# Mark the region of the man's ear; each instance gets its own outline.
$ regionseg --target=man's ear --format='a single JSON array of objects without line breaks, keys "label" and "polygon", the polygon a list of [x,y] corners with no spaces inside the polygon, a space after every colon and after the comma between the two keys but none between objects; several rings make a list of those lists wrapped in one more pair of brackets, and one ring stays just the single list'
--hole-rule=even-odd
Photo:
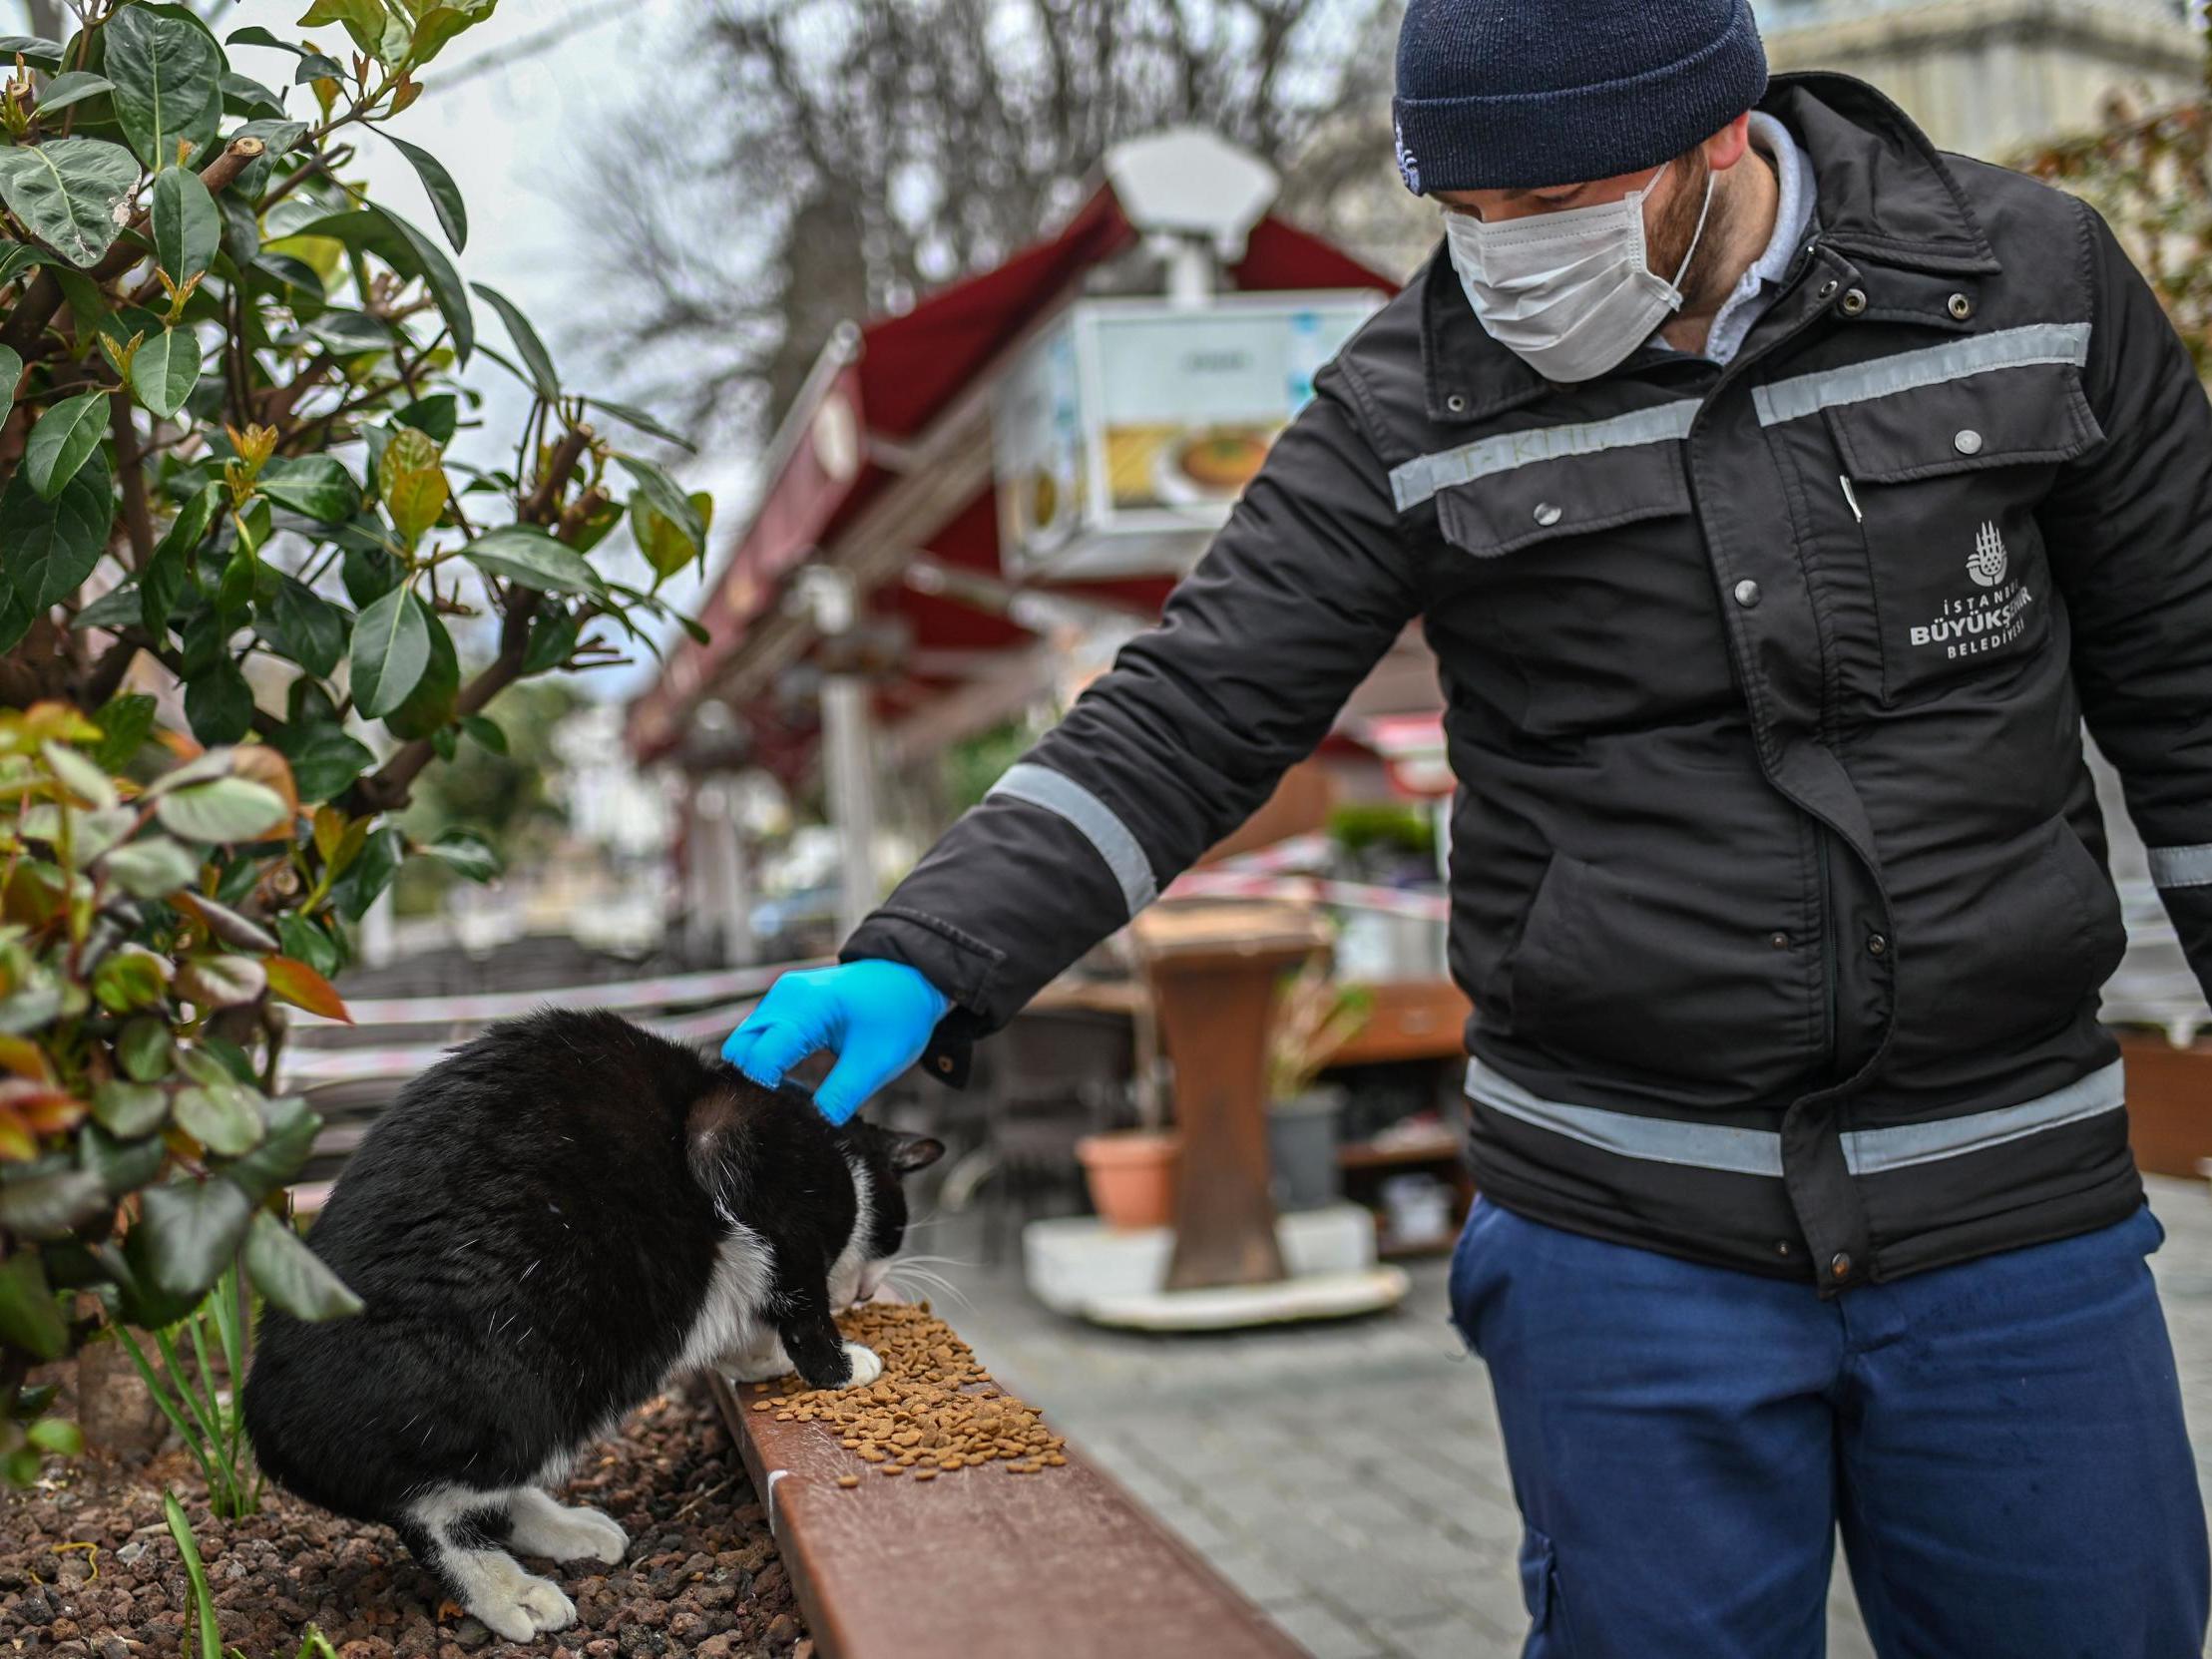
[{"label": "man's ear", "polygon": [[946,1151],[944,1144],[935,1138],[898,1132],[890,1132],[890,1162],[895,1173],[903,1177],[928,1167],[938,1161]]},{"label": "man's ear", "polygon": [[1739,164],[1750,151],[1749,128],[1751,112],[1746,111],[1702,144],[1707,164],[1714,174],[1724,173]]}]

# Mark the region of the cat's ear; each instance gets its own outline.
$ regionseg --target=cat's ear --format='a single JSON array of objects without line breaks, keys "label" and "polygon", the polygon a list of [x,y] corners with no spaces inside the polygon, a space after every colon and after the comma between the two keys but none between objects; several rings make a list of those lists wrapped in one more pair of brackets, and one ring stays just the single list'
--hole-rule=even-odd
[{"label": "cat's ear", "polygon": [[903,1177],[928,1167],[938,1161],[946,1152],[945,1144],[934,1138],[890,1130],[887,1134],[891,1166],[896,1174]]}]

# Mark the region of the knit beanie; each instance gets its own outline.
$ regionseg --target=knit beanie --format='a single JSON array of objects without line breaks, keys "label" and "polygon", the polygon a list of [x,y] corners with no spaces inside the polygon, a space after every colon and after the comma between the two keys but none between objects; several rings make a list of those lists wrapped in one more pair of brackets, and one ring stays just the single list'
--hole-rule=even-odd
[{"label": "knit beanie", "polygon": [[1767,65],[1748,0],[1409,0],[1398,41],[1394,108],[1400,173],[1416,195],[1444,190],[1521,189],[1573,184],[1651,169],[1684,153],[1757,104],[1767,87]]}]

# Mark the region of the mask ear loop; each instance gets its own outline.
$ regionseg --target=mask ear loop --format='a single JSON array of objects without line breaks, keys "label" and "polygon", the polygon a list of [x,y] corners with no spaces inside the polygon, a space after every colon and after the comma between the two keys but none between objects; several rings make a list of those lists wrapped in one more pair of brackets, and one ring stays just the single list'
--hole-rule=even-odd
[{"label": "mask ear loop", "polygon": [[1668,285],[1677,293],[1676,308],[1680,305],[1681,283],[1700,243],[1704,226],[1708,219],[1711,202],[1718,176],[1708,167],[1708,182],[1699,219],[1693,231],[1692,239],[1681,263]]}]

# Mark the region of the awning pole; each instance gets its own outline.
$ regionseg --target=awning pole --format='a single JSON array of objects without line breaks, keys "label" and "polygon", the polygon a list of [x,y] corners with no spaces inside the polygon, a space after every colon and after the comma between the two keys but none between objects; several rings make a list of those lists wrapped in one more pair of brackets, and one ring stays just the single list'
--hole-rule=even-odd
[{"label": "awning pole", "polygon": [[[864,676],[849,671],[825,674],[819,696],[827,809],[839,837],[841,882],[839,909],[840,937],[849,935],[875,906],[877,898],[874,855],[876,814],[870,686]],[[835,640],[852,631],[857,616],[856,588],[849,573],[815,565],[801,572],[802,594],[824,640]]]}]

